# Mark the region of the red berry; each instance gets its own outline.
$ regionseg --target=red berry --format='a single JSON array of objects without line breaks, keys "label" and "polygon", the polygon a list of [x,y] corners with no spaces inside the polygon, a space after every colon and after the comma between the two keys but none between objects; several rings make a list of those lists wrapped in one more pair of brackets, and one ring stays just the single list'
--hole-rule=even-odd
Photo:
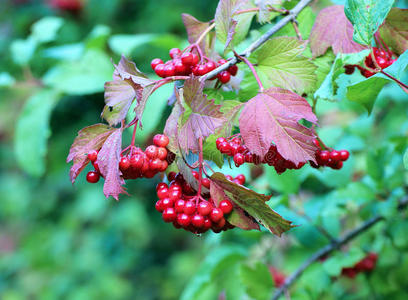
[{"label": "red berry", "polygon": [[158,200],[155,205],[155,209],[159,212],[161,212],[159,213],[163,212],[164,208],[162,204],[162,200]]},{"label": "red berry", "polygon": [[200,64],[202,65],[196,65],[196,66],[193,70],[193,74],[197,76],[201,76],[205,74],[206,74],[206,70],[207,70],[205,66],[205,65]]},{"label": "red berry", "polygon": [[182,213],[184,211],[185,201],[182,199],[180,199],[175,202],[174,207],[177,213]]},{"label": "red berry", "polygon": [[218,137],[220,138],[217,138],[216,142],[216,146],[219,151],[220,149],[220,145],[223,143],[228,141],[223,137]]},{"label": "red berry", "polygon": [[234,155],[233,160],[236,166],[238,167],[243,164],[244,164],[245,160],[245,156],[243,154],[239,153],[238,153]]},{"label": "red berry", "polygon": [[227,175],[225,176],[227,180],[233,181],[233,177],[231,175]]},{"label": "red berry", "polygon": [[163,61],[161,59],[157,58],[153,59],[151,62],[151,66],[154,71],[155,69],[159,64],[163,64]]},{"label": "red berry", "polygon": [[169,55],[172,59],[178,57],[180,55],[181,51],[179,48],[172,48],[171,50],[170,48]]},{"label": "red berry", "polygon": [[156,66],[154,70],[156,74],[160,77],[165,77],[166,75],[165,76],[165,72],[164,70],[165,66],[164,64],[160,64]]},{"label": "red berry", "polygon": [[174,190],[170,192],[169,190],[169,197],[168,195],[169,199],[170,199],[174,201],[176,201],[181,198],[182,194],[183,193],[179,190]]},{"label": "red berry", "polygon": [[203,216],[201,215],[197,214],[195,215],[191,218],[191,222],[195,227],[200,228],[204,227],[204,224],[205,220]]},{"label": "red berry", "polygon": [[183,64],[181,60],[179,59],[175,59],[177,60],[174,60],[173,64],[175,68],[175,71],[176,75],[187,75],[189,73],[190,69],[190,67]]},{"label": "red berry", "polygon": [[162,160],[161,160],[158,158],[154,159],[152,159],[149,163],[149,169],[155,171],[160,171],[162,167]]},{"label": "red berry", "polygon": [[173,207],[167,207],[163,212],[162,217],[165,222],[172,222],[176,219],[177,215]]},{"label": "red berry", "polygon": [[212,227],[212,223],[210,219],[206,217],[205,216],[204,221],[203,228],[206,230],[210,229]]},{"label": "red berry", "polygon": [[345,71],[345,75],[346,74],[350,75],[354,73],[355,69],[355,66],[353,65],[345,65],[344,67]]},{"label": "red berry", "polygon": [[377,57],[376,59],[377,63],[381,69],[383,69],[389,66],[389,64],[388,60],[382,57]]},{"label": "red berry", "polygon": [[228,62],[228,61],[224,59],[220,59],[219,61],[218,59],[218,63],[221,65],[222,65]]},{"label": "red berry", "polygon": [[187,201],[184,206],[184,213],[188,215],[191,215],[195,213],[196,209],[195,203],[192,201]]},{"label": "red berry", "polygon": [[242,174],[240,174],[236,176],[235,179],[236,180],[238,180],[241,185],[244,185],[246,180],[245,176]]},{"label": "red berry", "polygon": [[153,142],[156,146],[161,147],[166,147],[169,143],[169,139],[166,135],[162,134],[158,134],[153,137]]},{"label": "red berry", "polygon": [[161,160],[165,160],[167,156],[168,153],[166,148],[160,147],[159,146],[157,154],[157,158]]},{"label": "red berry", "polygon": [[233,76],[235,76],[237,74],[238,70],[238,66],[237,65],[233,65],[231,66],[226,70]]},{"label": "red berry", "polygon": [[211,220],[211,221],[215,222],[219,222],[223,217],[224,215],[221,209],[219,208],[213,208],[210,213],[209,216]]},{"label": "red berry", "polygon": [[175,72],[175,68],[173,64],[168,64],[167,66],[166,64],[163,70],[165,77],[171,77],[176,75]]},{"label": "red berry", "polygon": [[219,204],[219,208],[222,210],[223,214],[228,214],[232,211],[233,207],[232,203],[228,200],[222,200]]},{"label": "red berry", "polygon": [[130,161],[130,165],[132,169],[137,170],[141,170],[143,167],[145,161],[144,157],[145,156],[139,153],[137,153],[132,156],[131,155]]},{"label": "red berry", "polygon": [[158,185],[157,183],[156,190],[157,191],[163,188],[168,188],[168,185],[166,183],[162,182],[161,181]]},{"label": "red berry", "polygon": [[211,182],[210,179],[206,178],[202,178],[202,184],[205,188],[209,189],[210,187]]},{"label": "red berry", "polygon": [[127,171],[125,170],[129,169],[130,165],[130,160],[125,156],[123,157],[121,157],[121,159],[119,163],[119,167],[121,171]]},{"label": "red berry", "polygon": [[221,153],[229,155],[231,151],[231,148],[229,143],[227,142],[222,142],[219,147],[219,150]]},{"label": "red berry", "polygon": [[182,192],[182,188],[181,185],[180,185],[176,183],[173,183],[170,185],[169,192],[178,191]]},{"label": "red berry", "polygon": [[208,61],[205,65],[206,69],[206,73],[207,73],[213,70],[217,67],[215,63],[211,61]]},{"label": "red berry", "polygon": [[213,226],[216,229],[223,229],[226,224],[226,220],[223,218],[221,218],[218,222],[214,223]]},{"label": "red berry", "polygon": [[199,60],[199,56],[197,54],[193,53],[192,52],[193,60],[191,65],[194,66],[198,64]]},{"label": "red berry", "polygon": [[213,206],[210,202],[206,201],[201,201],[198,205],[197,210],[200,215],[205,216],[209,214],[212,210]]},{"label": "red berry", "polygon": [[189,66],[193,65],[193,54],[190,52],[186,53],[183,53],[181,56],[181,60],[183,64]]},{"label": "red berry", "polygon": [[100,178],[100,174],[98,172],[94,171],[89,171],[86,176],[86,180],[90,183],[96,183],[98,182]]},{"label": "red berry", "polygon": [[190,225],[191,221],[191,220],[190,216],[184,213],[182,213],[177,215],[177,222],[180,226],[184,227],[188,227]]},{"label": "red berry", "polygon": [[330,153],[330,159],[332,159],[334,161],[340,161],[340,152],[336,150],[332,150]]},{"label": "red berry", "polygon": [[229,82],[230,81],[230,77],[231,77],[229,72],[227,71],[224,71],[220,72],[217,76],[217,77],[220,81],[221,83],[225,84]]},{"label": "red berry", "polygon": [[91,162],[95,162],[97,159],[98,152],[97,150],[93,150],[89,152],[87,156],[88,158]]},{"label": "red berry", "polygon": [[331,158],[330,153],[329,151],[325,150],[321,151],[320,151],[318,155],[318,159],[320,159],[323,164],[326,164],[329,160]]},{"label": "red berry", "polygon": [[153,159],[157,158],[158,154],[158,149],[155,145],[151,145],[149,146],[145,149],[145,153],[148,158]]},{"label": "red berry", "polygon": [[340,152],[340,157],[341,161],[346,161],[349,157],[349,152],[346,150],[342,150],[338,151]]},{"label": "red berry", "polygon": [[175,173],[177,172],[171,171],[173,172],[169,172],[167,175],[167,177],[170,182],[174,180],[175,179],[177,174]]},{"label": "red berry", "polygon": [[168,188],[164,187],[165,188],[162,188],[157,191],[157,195],[159,199],[163,199],[169,196],[169,192]]},{"label": "red berry", "polygon": [[199,173],[198,172],[193,170],[192,173],[193,177],[198,180],[199,178]]}]

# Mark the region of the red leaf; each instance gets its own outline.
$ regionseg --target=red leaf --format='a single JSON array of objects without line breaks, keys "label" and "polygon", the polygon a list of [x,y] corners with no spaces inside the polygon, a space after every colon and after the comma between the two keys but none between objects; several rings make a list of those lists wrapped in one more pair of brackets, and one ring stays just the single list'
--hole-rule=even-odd
[{"label": "red leaf", "polygon": [[315,152],[317,149],[313,142],[315,135],[313,130],[303,126],[298,123],[302,118],[315,124],[318,121],[309,104],[305,99],[290,91],[284,89],[273,87],[249,100],[245,105],[239,120],[240,131],[245,144],[251,152],[263,157],[267,152],[272,142],[276,144],[278,152],[286,159],[291,161],[296,164],[310,160],[315,162]]},{"label": "red leaf", "polygon": [[[196,42],[200,36],[210,25],[208,22],[202,22],[198,20],[194,17],[188,14],[182,14],[182,19],[187,31],[188,39],[189,43],[192,44]],[[199,44],[200,49],[206,54],[209,54],[209,44],[208,39],[207,37],[202,40]]]},{"label": "red leaf", "polygon": [[96,162],[98,165],[101,173],[105,179],[103,190],[104,195],[107,197],[111,196],[118,200],[119,194],[126,193],[125,189],[121,186],[125,184],[124,180],[121,176],[119,169],[120,154],[121,150],[122,134],[122,128],[118,128],[109,136],[103,145],[99,152],[98,157]]},{"label": "red leaf", "polygon": [[127,80],[113,80],[105,83],[105,102],[106,104],[102,113],[102,117],[112,126],[117,124],[126,118],[127,113],[133,101],[136,97],[136,90],[132,84]]},{"label": "red leaf", "polygon": [[325,53],[329,47],[332,47],[334,53],[355,53],[367,48],[353,41],[353,26],[344,14],[344,6],[340,5],[334,5],[322,9],[316,19],[310,35],[310,46],[314,57],[315,56],[319,56]]},{"label": "red leaf", "polygon": [[[206,137],[213,133],[218,128],[224,125],[225,121],[220,110],[221,105],[215,105],[213,100],[208,100],[206,95],[203,94],[204,83],[197,78],[193,77],[186,80],[183,89],[183,95],[185,103],[189,106],[189,110],[184,112],[183,117],[187,119],[179,128],[178,135],[179,143],[182,149],[187,152],[189,150],[196,151],[199,149],[198,144],[198,139]],[[186,114],[189,114],[187,118]]]},{"label": "red leaf", "polygon": [[210,191],[211,198],[214,200],[217,205],[223,200],[227,199],[234,204],[233,211],[226,217],[229,223],[240,228],[244,230],[249,230],[253,229],[258,230],[260,229],[259,225],[253,217],[249,216],[249,214],[245,214],[245,211],[236,204],[234,200],[228,197],[225,193],[223,188],[214,182],[211,182]]},{"label": "red leaf", "polygon": [[74,183],[77,177],[90,161],[87,157],[87,153],[93,150],[99,150],[108,137],[113,133],[115,129],[108,126],[104,124],[96,124],[91,126],[86,127],[80,130],[71,147],[67,160],[68,163],[73,160],[73,165],[70,170],[70,178],[72,183]]},{"label": "red leaf", "polygon": [[385,21],[379,30],[381,36],[384,40],[387,45],[392,48],[393,52],[400,55],[408,49],[408,9],[401,9],[396,7],[391,9]]}]

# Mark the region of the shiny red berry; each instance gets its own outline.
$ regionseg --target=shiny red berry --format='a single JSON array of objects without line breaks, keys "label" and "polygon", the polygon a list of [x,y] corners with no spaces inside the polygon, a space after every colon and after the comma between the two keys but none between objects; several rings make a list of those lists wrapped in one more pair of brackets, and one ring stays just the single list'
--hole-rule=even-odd
[{"label": "shiny red berry", "polygon": [[240,174],[236,176],[235,179],[236,180],[238,180],[241,185],[244,185],[246,180],[245,176],[242,174]]},{"label": "shiny red berry", "polygon": [[169,190],[169,197],[168,195],[169,199],[170,199],[174,201],[176,201],[181,198],[182,194],[183,193],[179,190],[174,190],[170,192]]},{"label": "shiny red berry", "polygon": [[230,73],[227,71],[224,71],[220,72],[217,76],[217,77],[221,83],[225,84],[229,82],[231,77]]},{"label": "shiny red berry", "polygon": [[158,185],[157,183],[156,190],[157,191],[163,188],[168,188],[168,185],[166,183],[162,182],[161,181]]},{"label": "shiny red berry", "polygon": [[224,216],[223,211],[219,208],[213,208],[210,213],[209,216],[211,220],[212,221],[216,223],[220,221],[223,217]]},{"label": "shiny red berry", "polygon": [[178,48],[172,48],[171,50],[170,48],[169,55],[172,59],[173,59],[179,56],[181,52],[182,51]]},{"label": "shiny red berry", "polygon": [[94,171],[89,171],[86,176],[86,180],[90,183],[96,183],[98,182],[100,178],[100,174],[98,172]]},{"label": "shiny red berry", "polygon": [[238,70],[238,66],[237,65],[233,65],[231,66],[226,70],[233,76],[235,76],[237,74]]},{"label": "shiny red berry", "polygon": [[184,206],[184,213],[188,215],[191,215],[195,213],[196,209],[195,202],[191,201],[187,201]]},{"label": "shiny red berry", "polygon": [[155,145],[151,145],[149,146],[145,149],[145,153],[148,158],[153,159],[157,158],[158,154],[158,149]]},{"label": "shiny red berry", "polygon": [[162,188],[157,191],[157,195],[159,199],[163,199],[169,196],[169,192],[168,188],[164,188],[166,187]]},{"label": "shiny red berry", "polygon": [[228,214],[232,211],[233,207],[233,204],[228,200],[222,200],[219,204],[219,208],[222,210],[223,214]]},{"label": "shiny red berry", "polygon": [[240,153],[236,153],[233,158],[233,160],[236,166],[238,167],[243,164],[244,164],[245,160],[245,156],[244,155]]},{"label": "shiny red berry", "polygon": [[204,227],[204,222],[205,220],[203,216],[199,214],[194,215],[191,219],[191,222],[195,227],[200,228]]},{"label": "shiny red berry", "polygon": [[161,212],[159,213],[163,212],[164,208],[162,204],[162,200],[158,200],[155,205],[155,209],[159,212]]},{"label": "shiny red berry", "polygon": [[205,216],[209,214],[212,210],[213,206],[210,202],[206,201],[201,201],[198,205],[197,210],[199,214]]},{"label": "shiny red berry", "polygon": [[192,52],[193,60],[193,61],[191,65],[193,66],[198,64],[199,60],[199,56],[197,54],[193,53]]},{"label": "shiny red berry", "polygon": [[349,155],[349,151],[345,150],[341,150],[339,151],[340,153],[340,157],[341,161],[346,161],[349,157],[350,153]]},{"label": "shiny red berry", "polygon": [[140,154],[141,153],[137,153],[132,156],[131,156],[130,160],[130,164],[131,168],[136,170],[140,170],[142,169],[145,162],[145,160],[144,155]]},{"label": "shiny red berry", "polygon": [[172,221],[176,220],[177,215],[173,207],[167,207],[163,212],[162,217],[165,222],[174,222]]},{"label": "shiny red berry", "polygon": [[153,59],[151,62],[151,66],[154,71],[155,69],[159,64],[163,64],[163,61],[161,59],[157,58]]},{"label": "shiny red berry", "polygon": [[175,202],[174,207],[177,213],[182,213],[184,211],[185,201],[186,200],[180,199]]},{"label": "shiny red berry", "polygon": [[97,158],[98,152],[97,150],[93,150],[89,152],[87,156],[90,161],[92,162],[96,162]]},{"label": "shiny red berry", "polygon": [[125,157],[121,157],[119,164],[119,168],[121,171],[125,171],[129,169],[130,165],[130,161],[128,157],[124,156]]},{"label": "shiny red berry", "polygon": [[183,53],[181,56],[181,60],[184,65],[191,66],[193,63],[193,54],[190,52],[186,52],[188,53]]},{"label": "shiny red berry", "polygon": [[162,78],[166,76],[165,74],[165,70],[164,72],[165,65],[164,64],[160,64],[156,66],[154,70],[156,74],[160,77],[162,77]]},{"label": "shiny red berry", "polygon": [[206,178],[202,178],[202,184],[205,188],[209,189],[210,187],[211,182],[210,179]]},{"label": "shiny red berry", "polygon": [[188,215],[184,213],[182,213],[177,215],[177,222],[180,226],[184,227],[188,227],[190,225],[191,221],[191,217]]},{"label": "shiny red berry", "polygon": [[166,135],[162,134],[158,134],[153,137],[153,142],[156,146],[161,147],[166,147],[169,143],[169,139]]}]

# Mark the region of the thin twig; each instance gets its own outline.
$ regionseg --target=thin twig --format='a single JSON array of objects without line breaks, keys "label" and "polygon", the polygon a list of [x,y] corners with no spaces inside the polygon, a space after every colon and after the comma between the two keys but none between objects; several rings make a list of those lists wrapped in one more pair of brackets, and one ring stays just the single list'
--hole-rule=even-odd
[{"label": "thin twig", "polygon": [[405,84],[398,80],[398,79],[387,73],[382,70],[379,72],[393,80],[401,86],[405,88],[406,89],[408,89],[408,85]]},{"label": "thin twig", "polygon": [[296,33],[298,39],[302,41],[303,39],[299,29],[297,20],[295,19],[293,20],[291,21],[293,22],[291,22]]},{"label": "thin twig", "polygon": [[[348,243],[350,241],[376,224],[384,219],[383,215],[379,215],[374,217],[363,223],[359,226],[346,234],[335,243],[331,243],[327,245],[320,249],[316,252],[310,257],[293,273],[287,278],[282,286],[278,289],[275,292],[272,299],[276,300],[285,293],[285,292],[302,274],[309,266],[318,260],[326,256],[333,251]],[[408,197],[403,199],[399,202],[398,209],[404,209],[408,204]]]},{"label": "thin twig", "polygon": [[[273,35],[287,24],[292,21],[296,19],[296,17],[307,5],[314,0],[301,0],[293,9],[289,11],[288,15],[280,20],[269,30],[258,39],[251,44],[240,56],[245,57],[249,57],[252,52],[253,52],[266,42]],[[238,58],[234,57],[226,63],[220,66],[207,74],[202,76],[200,80],[206,80],[207,78],[211,78],[215,76],[221,72],[227,69],[234,64],[238,63]]]}]

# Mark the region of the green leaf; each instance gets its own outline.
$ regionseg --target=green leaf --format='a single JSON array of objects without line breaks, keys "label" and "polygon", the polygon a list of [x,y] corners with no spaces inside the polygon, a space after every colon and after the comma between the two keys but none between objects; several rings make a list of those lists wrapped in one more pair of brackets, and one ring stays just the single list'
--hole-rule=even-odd
[{"label": "green leaf", "polygon": [[273,289],[274,285],[271,274],[266,265],[258,261],[253,267],[246,265],[241,266],[240,278],[246,289],[247,294],[251,297],[258,300],[264,300],[271,299]]},{"label": "green leaf", "polygon": [[154,40],[157,35],[153,34],[140,34],[132,35],[128,34],[128,35],[123,34],[121,35],[114,35],[110,38],[108,42],[109,46],[112,50],[114,52],[119,55],[123,55],[128,56],[132,53],[133,50],[150,42]]},{"label": "green leaf", "polygon": [[50,42],[56,39],[58,30],[60,29],[64,22],[65,21],[61,18],[52,16],[48,16],[43,18],[32,25],[32,31],[31,35],[37,42],[42,43]]},{"label": "green leaf", "polygon": [[405,169],[407,169],[408,171],[408,148],[405,152],[405,153],[403,157],[403,161]]},{"label": "green leaf", "polygon": [[36,49],[37,45],[37,43],[35,39],[31,37],[30,37],[25,40],[19,39],[12,42],[10,47],[12,58],[14,63],[21,66],[27,65],[31,59]]},{"label": "green leaf", "polygon": [[21,168],[31,175],[36,176],[40,176],[44,174],[45,170],[45,158],[47,150],[47,141],[51,133],[49,126],[50,114],[60,98],[60,94],[54,90],[44,89],[35,93],[25,104],[17,122],[14,145],[16,154],[17,161]]},{"label": "green leaf", "polygon": [[[303,40],[308,40],[313,26],[315,21],[316,16],[311,8],[307,6],[302,10],[296,18],[298,25],[299,31],[301,35]],[[288,24],[284,26],[281,30],[279,30],[276,36],[296,36],[296,33],[294,29],[293,24],[289,23]]]},{"label": "green leaf", "polygon": [[367,49],[357,53],[345,54],[339,53],[331,67],[330,71],[325,78],[318,90],[315,92],[314,97],[320,99],[332,101],[337,99],[337,90],[338,86],[335,80],[345,71],[344,66],[347,65],[359,64],[371,51]]},{"label": "green leaf", "polygon": [[288,37],[277,37],[268,41],[259,48],[252,56],[258,65],[256,69],[266,89],[272,86],[285,88],[300,94],[309,92],[314,90],[317,80],[315,72],[317,67],[307,58],[301,55],[305,49],[307,41],[300,41],[296,38]]},{"label": "green leaf", "polygon": [[[385,84],[394,81],[384,75],[380,73],[373,76],[366,79],[363,79],[356,83],[347,87],[347,98],[352,101],[362,104],[368,111],[370,113],[377,97],[379,93],[382,89]],[[384,71],[398,79],[402,76],[404,72],[408,65],[408,51],[405,51],[398,59],[398,60],[384,70]]]},{"label": "green leaf", "polygon": [[236,184],[230,181],[221,173],[216,172],[211,177],[212,182],[216,184],[222,188],[227,196],[235,203],[258,221],[272,233],[281,236],[282,233],[294,227],[291,221],[286,220],[272,210],[270,208],[265,202],[269,200],[271,196],[262,195],[244,187]]},{"label": "green leaf", "polygon": [[384,23],[379,30],[381,37],[388,46],[392,49],[395,54],[401,54],[408,49],[408,10],[394,7],[390,11]]},{"label": "green leaf", "polygon": [[374,34],[378,29],[385,19],[393,4],[395,0],[384,0],[380,1],[374,0],[347,0],[345,6],[344,10],[347,17],[353,25],[354,29],[353,40],[361,44],[370,46]]},{"label": "green leaf", "polygon": [[212,283],[219,267],[219,266],[223,265],[224,269],[226,266],[225,264],[227,261],[230,266],[236,263],[244,257],[246,253],[242,248],[238,247],[226,246],[215,249],[207,255],[204,261],[197,270],[196,274],[190,281],[186,286],[180,298],[182,300],[186,300],[197,299],[201,292]]},{"label": "green leaf", "polygon": [[92,49],[93,50],[88,50],[80,60],[73,62],[63,62],[48,71],[43,78],[44,84],[71,95],[80,95],[91,94],[99,92],[103,92],[105,82],[110,80],[113,72],[113,67],[108,56],[100,50]]},{"label": "green leaf", "polygon": [[332,67],[334,61],[336,57],[335,58],[334,52],[330,50],[325,53],[325,54],[314,59],[313,62],[317,67],[316,72],[315,71],[317,78],[317,82],[316,87],[320,87],[323,82],[330,71]]},{"label": "green leaf", "polygon": [[224,160],[223,156],[220,151],[216,148],[216,142],[217,138],[222,136],[224,135],[218,134],[213,134],[208,137],[207,137],[203,146],[203,156],[205,160],[209,160],[212,161],[221,169],[224,164]]},{"label": "green leaf", "polygon": [[1,72],[0,75],[0,87],[7,87],[11,86],[15,83],[15,79],[7,72]]}]

